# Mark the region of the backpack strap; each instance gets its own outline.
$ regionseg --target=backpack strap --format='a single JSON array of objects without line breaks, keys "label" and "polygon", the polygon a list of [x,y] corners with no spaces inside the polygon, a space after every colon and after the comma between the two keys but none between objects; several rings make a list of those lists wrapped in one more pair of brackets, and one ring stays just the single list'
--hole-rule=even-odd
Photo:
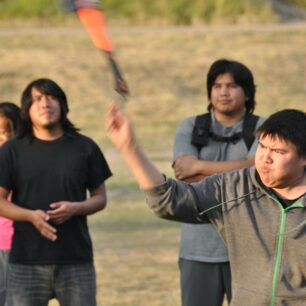
[{"label": "backpack strap", "polygon": [[253,114],[247,113],[245,116],[243,124],[242,137],[249,151],[255,139],[255,136],[256,126],[259,119],[259,116]]},{"label": "backpack strap", "polygon": [[196,116],[195,120],[195,124],[193,129],[191,143],[197,147],[200,151],[201,147],[202,147],[207,145],[209,136],[210,136],[211,119],[211,115],[210,113],[206,113],[201,115]]},{"label": "backpack strap", "polygon": [[211,113],[206,113],[201,115],[196,116],[195,121],[195,125],[193,129],[191,143],[196,146],[199,150],[208,143],[208,139],[211,138],[216,141],[232,143],[237,143],[242,137],[248,149],[250,149],[255,139],[255,131],[256,127],[259,117],[255,115],[251,114],[246,114],[244,119],[242,128],[242,132],[236,133],[229,137],[218,135],[210,131],[211,125]]}]

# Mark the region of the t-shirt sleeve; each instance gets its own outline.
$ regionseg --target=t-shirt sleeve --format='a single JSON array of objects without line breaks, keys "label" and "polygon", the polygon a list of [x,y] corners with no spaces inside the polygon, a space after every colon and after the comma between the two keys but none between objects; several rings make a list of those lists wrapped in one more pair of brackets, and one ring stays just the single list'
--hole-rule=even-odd
[{"label": "t-shirt sleeve", "polygon": [[112,173],[106,160],[102,152],[98,146],[97,145],[97,144],[92,141],[90,144],[90,149],[88,159],[88,167],[87,171],[88,175],[88,180],[87,187],[89,190],[93,190],[97,188],[107,179],[112,176]]},{"label": "t-shirt sleeve", "polygon": [[12,174],[13,162],[12,153],[10,149],[9,143],[5,143],[0,149],[0,170],[1,168],[0,175],[0,186],[8,190],[11,190],[13,185]]},{"label": "t-shirt sleeve", "polygon": [[194,156],[198,158],[199,154],[197,147],[193,145],[192,144],[191,142],[193,129],[194,127],[195,117],[189,117],[185,119],[178,125],[178,126],[176,130],[173,148],[173,161],[175,161],[179,156],[184,155],[190,155]]}]

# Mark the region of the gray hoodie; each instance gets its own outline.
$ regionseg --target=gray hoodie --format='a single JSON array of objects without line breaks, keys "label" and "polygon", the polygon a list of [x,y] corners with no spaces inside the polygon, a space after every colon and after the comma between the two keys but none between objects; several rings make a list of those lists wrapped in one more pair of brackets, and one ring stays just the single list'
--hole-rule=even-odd
[{"label": "gray hoodie", "polygon": [[151,208],[158,216],[171,220],[194,223],[205,223],[210,222],[214,224],[227,245],[231,264],[232,276],[232,288],[233,294],[231,306],[306,306],[306,199],[305,195],[285,209],[268,189],[264,188],[254,167],[208,177],[200,182],[193,184],[167,179],[163,185],[145,191],[148,203]]}]

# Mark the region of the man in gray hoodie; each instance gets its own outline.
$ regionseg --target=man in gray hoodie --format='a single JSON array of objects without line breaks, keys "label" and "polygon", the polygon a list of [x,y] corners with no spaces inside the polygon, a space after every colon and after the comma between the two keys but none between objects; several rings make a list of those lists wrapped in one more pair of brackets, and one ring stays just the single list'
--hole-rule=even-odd
[{"label": "man in gray hoodie", "polygon": [[115,104],[109,108],[107,119],[108,134],[115,146],[119,149],[140,186],[145,192],[148,204],[158,216],[171,220],[194,223],[211,223],[215,226],[227,245],[231,264],[232,278],[232,297],[231,306],[274,306],[278,305],[295,306],[304,306],[306,299],[306,144],[306,113],[295,110],[284,110],[271,115],[258,130],[259,144],[255,157],[255,167],[210,176],[195,184],[190,184],[165,177],[150,161],[136,143],[130,121],[127,117]]}]

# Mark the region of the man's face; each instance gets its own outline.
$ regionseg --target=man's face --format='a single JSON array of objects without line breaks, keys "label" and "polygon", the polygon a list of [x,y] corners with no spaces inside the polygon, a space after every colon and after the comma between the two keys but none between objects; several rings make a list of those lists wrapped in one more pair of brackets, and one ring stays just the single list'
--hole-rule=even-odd
[{"label": "man's face", "polygon": [[41,92],[35,88],[32,88],[32,103],[29,109],[29,115],[34,128],[39,129],[52,129],[60,126],[61,111],[59,102],[56,98],[51,95],[47,95]]},{"label": "man's face", "polygon": [[302,158],[298,156],[295,146],[291,142],[286,142],[278,137],[272,138],[269,135],[264,138],[260,137],[258,146],[255,157],[255,165],[260,177],[262,181],[268,188],[277,189],[289,188],[297,185],[304,177],[304,169],[306,165],[306,158]]},{"label": "man's face", "polygon": [[239,85],[235,83],[233,76],[229,72],[224,74],[220,74],[216,79],[212,87],[211,94],[211,102],[213,106],[215,112],[221,114],[230,116],[231,115],[243,114],[245,110],[245,105],[246,97],[243,88]]}]

